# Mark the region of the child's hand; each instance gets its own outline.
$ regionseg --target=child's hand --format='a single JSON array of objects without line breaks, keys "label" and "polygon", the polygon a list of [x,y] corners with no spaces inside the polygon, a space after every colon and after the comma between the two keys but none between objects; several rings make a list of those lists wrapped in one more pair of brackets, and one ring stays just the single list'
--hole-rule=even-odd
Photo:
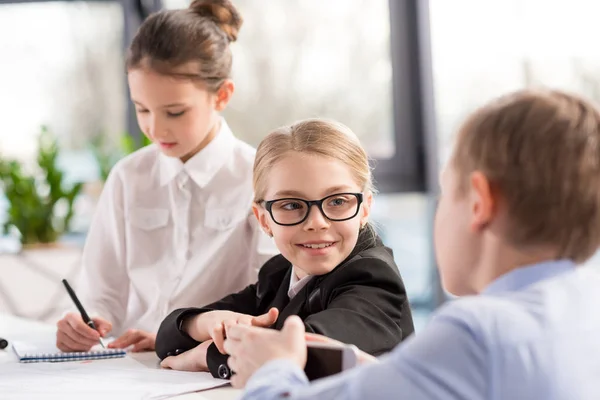
[{"label": "child's hand", "polygon": [[99,317],[92,318],[93,321],[98,331],[94,330],[84,322],[80,314],[74,313],[67,313],[57,324],[57,338],[56,342],[57,348],[64,352],[89,351],[95,345],[99,343],[100,336],[104,337],[109,332],[112,330],[112,324],[108,321]]},{"label": "child's hand", "polygon": [[108,348],[126,348],[133,345],[132,351],[134,352],[151,351],[155,349],[156,334],[140,330],[134,329],[130,329],[112,342],[108,344]]},{"label": "child's hand", "polygon": [[207,360],[207,348],[212,344],[212,340],[207,340],[194,348],[176,356],[170,356],[164,359],[160,364],[161,367],[176,370],[197,372],[208,371]]},{"label": "child's hand", "polygon": [[222,354],[226,354],[223,345],[226,335],[226,326],[238,324],[257,326],[264,328],[267,328],[274,324],[279,314],[279,310],[274,307],[265,313],[256,317],[244,314],[238,314],[238,318],[223,320],[213,327],[211,334],[212,339],[219,350]]},{"label": "child's hand", "polygon": [[243,387],[256,370],[269,361],[276,359],[288,359],[301,368],[305,367],[307,355],[306,343],[304,335],[305,331],[304,324],[298,316],[291,316],[285,322],[283,329],[279,331],[248,326],[241,324],[227,325],[227,338],[225,342],[225,349],[230,356],[228,363],[229,367],[235,372],[231,379],[232,385],[237,388]]},{"label": "child's hand", "polygon": [[263,321],[264,318],[254,317],[251,315],[243,314],[224,310],[212,311],[195,316],[184,320],[182,330],[195,340],[202,343],[207,340],[214,340],[214,336],[218,336],[219,329],[215,334],[215,328],[222,327],[224,321],[234,321],[252,325],[252,321],[256,319],[255,323],[259,324],[270,323],[270,325],[274,324],[279,312],[275,308],[269,311],[268,315],[274,315],[269,313],[277,312],[271,323],[271,317],[267,321]]},{"label": "child's hand", "polygon": [[268,312],[256,317],[244,314],[238,314],[233,318],[219,321],[213,328],[210,335],[217,348],[222,354],[226,354],[223,344],[226,336],[226,325],[242,324],[268,328],[273,325],[276,321],[278,317],[278,308],[271,308]]},{"label": "child's hand", "polygon": [[[318,334],[310,333],[305,333],[306,342],[316,342],[343,345],[343,343],[334,339]],[[357,356],[359,365],[378,362],[377,358],[359,349],[358,350]]]}]

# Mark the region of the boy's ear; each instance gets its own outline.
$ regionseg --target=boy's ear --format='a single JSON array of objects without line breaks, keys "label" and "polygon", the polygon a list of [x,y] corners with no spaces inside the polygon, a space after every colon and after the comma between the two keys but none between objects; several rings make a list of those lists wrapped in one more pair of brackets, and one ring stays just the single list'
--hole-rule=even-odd
[{"label": "boy's ear", "polygon": [[273,236],[269,224],[266,210],[261,206],[255,203],[253,203],[252,207],[253,213],[259,223],[259,224],[262,229],[267,235],[271,237]]},{"label": "boy's ear", "polygon": [[373,200],[373,194],[369,191],[368,191],[364,193],[363,203],[362,203],[360,219],[360,226],[362,227],[368,222],[370,214],[372,202]]},{"label": "boy's ear", "polygon": [[471,229],[475,232],[482,231],[492,220],[497,207],[497,200],[491,186],[490,182],[486,176],[479,171],[475,171],[470,175],[471,199]]},{"label": "boy's ear", "polygon": [[228,104],[234,92],[235,86],[232,80],[226,79],[219,88],[216,93],[215,102],[215,107],[216,111],[223,111]]}]

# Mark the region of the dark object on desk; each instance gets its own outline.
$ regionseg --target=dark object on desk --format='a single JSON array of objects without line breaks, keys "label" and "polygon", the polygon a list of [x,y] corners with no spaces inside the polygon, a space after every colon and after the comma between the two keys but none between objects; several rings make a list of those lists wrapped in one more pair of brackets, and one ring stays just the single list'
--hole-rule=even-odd
[{"label": "dark object on desk", "polygon": [[310,381],[337,374],[354,367],[358,364],[358,349],[354,345],[322,343],[318,342],[307,342],[307,362],[304,370],[307,376]]},{"label": "dark object on desk", "polygon": [[[313,277],[290,301],[288,294],[292,270],[290,262],[280,255],[270,259],[260,270],[258,282],[237,293],[202,308],[181,309],[174,311],[162,322],[156,338],[156,354],[162,359],[170,355],[178,355],[200,344],[181,329],[183,320],[205,312],[216,310],[227,310],[255,316],[265,313],[272,307],[279,308],[279,316],[273,328],[280,330],[286,318],[297,314],[304,322],[306,331],[321,334],[342,342],[356,345],[360,349],[375,356],[389,351],[413,332],[413,322],[404,286],[393,258],[392,251],[377,240],[373,243],[367,232],[359,236],[359,242],[350,256],[328,274]],[[222,355],[212,343],[207,350],[207,364],[212,376],[227,379],[232,376],[227,364],[228,355]]]},{"label": "dark object on desk", "polygon": [[8,341],[6,339],[0,338],[0,349],[5,349],[8,345]]},{"label": "dark object on desk", "polygon": [[[75,293],[67,281],[64,278],[62,281],[68,293],[72,300],[75,304],[81,315],[84,322],[93,329],[97,331],[97,329],[94,323],[90,318],[77,297]],[[104,349],[106,348],[105,344],[100,336],[100,343]]]}]

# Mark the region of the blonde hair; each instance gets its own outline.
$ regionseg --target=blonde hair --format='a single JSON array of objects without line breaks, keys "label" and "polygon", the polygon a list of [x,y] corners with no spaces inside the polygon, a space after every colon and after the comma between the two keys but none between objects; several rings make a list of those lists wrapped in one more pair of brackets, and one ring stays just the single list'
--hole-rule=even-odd
[{"label": "blonde hair", "polygon": [[295,152],[332,158],[341,162],[351,169],[357,184],[365,191],[374,192],[371,170],[367,154],[361,145],[356,135],[346,126],[336,121],[323,119],[307,119],[279,128],[272,132],[263,139],[258,147],[253,170],[253,184],[255,196],[255,202],[259,203],[263,201],[267,188],[267,174],[270,169],[289,152]]},{"label": "blonde hair", "polygon": [[522,90],[500,98],[474,112],[460,129],[451,163],[457,171],[460,181],[460,192],[464,194],[468,185],[469,174],[477,170],[482,172],[499,192],[506,203],[510,220],[507,238],[515,247],[539,246],[551,246],[557,249],[559,258],[568,258],[578,262],[583,262],[593,255],[600,245],[600,112],[592,103],[574,95],[552,90]]}]

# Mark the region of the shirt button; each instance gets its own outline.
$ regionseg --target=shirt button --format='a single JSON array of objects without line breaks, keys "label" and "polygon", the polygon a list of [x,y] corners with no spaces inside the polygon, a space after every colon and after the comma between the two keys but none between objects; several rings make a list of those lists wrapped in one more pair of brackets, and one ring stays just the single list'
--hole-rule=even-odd
[{"label": "shirt button", "polygon": [[188,181],[187,176],[183,176],[178,179],[178,186],[180,190],[183,190],[185,187]]}]

